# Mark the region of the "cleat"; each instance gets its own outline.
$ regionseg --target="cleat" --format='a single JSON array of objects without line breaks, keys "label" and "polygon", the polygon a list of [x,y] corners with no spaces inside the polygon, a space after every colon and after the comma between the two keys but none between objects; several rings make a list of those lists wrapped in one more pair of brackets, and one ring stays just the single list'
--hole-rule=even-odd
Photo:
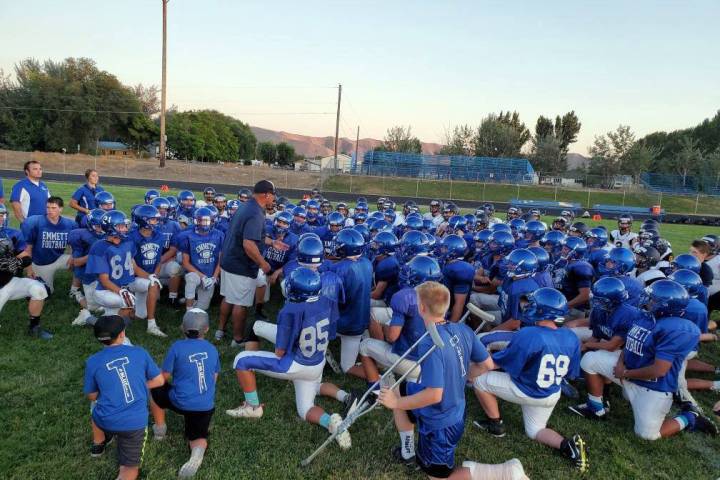
[{"label": "cleat", "polygon": [[357,403],[362,397],[364,393],[353,389],[348,392],[348,394],[343,403],[344,407],[342,416],[345,417],[353,411],[357,410],[358,406]]},{"label": "cleat", "polygon": [[583,417],[588,419],[599,420],[605,420],[607,417],[607,411],[603,409],[602,413],[596,411],[591,408],[585,403],[577,405],[568,407],[569,410]]},{"label": "cleat", "polygon": [[707,417],[703,415],[697,406],[689,402],[684,402],[681,408],[683,412],[688,412],[695,417],[695,424],[691,431],[696,432],[704,433],[711,436],[718,436],[718,427]]},{"label": "cleat", "polygon": [[484,420],[477,420],[473,421],[473,425],[476,427],[486,431],[493,436],[497,438],[501,438],[505,436],[506,432],[504,424],[502,420],[492,421],[494,420],[486,419]]},{"label": "cleat", "polygon": [[53,338],[53,334],[43,329],[39,325],[34,327],[30,328],[28,332],[30,336],[40,339],[45,340],[50,340]]},{"label": "cleat", "polygon": [[263,405],[253,406],[246,402],[245,402],[238,407],[234,409],[226,410],[226,414],[232,417],[237,418],[261,418],[263,414]]},{"label": "cleat", "polygon": [[75,318],[71,324],[73,326],[84,326],[88,325],[87,319],[92,316],[88,309],[82,309],[79,313],[77,317]]},{"label": "cleat", "polygon": [[408,468],[414,470],[419,470],[419,466],[416,460],[416,456],[414,455],[407,459],[402,456],[401,450],[402,450],[400,446],[394,446],[391,451],[391,456],[395,462]]},{"label": "cleat", "polygon": [[327,363],[331,368],[335,374],[340,374],[342,371],[339,365],[335,359],[334,358],[330,350],[326,350],[326,359]]},{"label": "cleat", "polygon": [[91,444],[90,455],[92,458],[96,458],[101,457],[104,453],[108,445],[112,442],[114,437],[110,436],[104,440],[101,444]]},{"label": "cleat", "polygon": [[153,424],[152,427],[154,438],[154,440],[159,441],[161,441],[165,439],[167,435],[167,425],[161,425]]},{"label": "cleat", "polygon": [[218,342],[222,341],[225,335],[225,332],[222,330],[216,330],[214,336],[215,341]]},{"label": "cleat", "polygon": [[200,467],[202,463],[203,458],[196,459],[191,457],[185,464],[183,464],[178,473],[178,479],[186,479],[193,478],[196,474]]},{"label": "cleat", "polygon": [[[348,450],[351,446],[351,439],[349,431],[345,429],[345,431],[337,435],[335,439],[342,450]],[[330,422],[328,426],[328,431],[333,435],[337,429],[343,421],[342,417],[338,414],[332,414],[330,418]]]},{"label": "cleat", "polygon": [[147,329],[147,333],[154,336],[161,337],[167,337],[167,336],[160,328],[155,325],[153,326],[149,326]]},{"label": "cleat", "polygon": [[579,399],[579,394],[578,390],[565,379],[563,379],[560,385],[561,393],[564,396],[571,399]]},{"label": "cleat", "polygon": [[572,438],[565,439],[561,445],[561,450],[574,464],[581,473],[585,473],[589,468],[589,463],[587,453],[587,445],[580,435],[575,434]]}]

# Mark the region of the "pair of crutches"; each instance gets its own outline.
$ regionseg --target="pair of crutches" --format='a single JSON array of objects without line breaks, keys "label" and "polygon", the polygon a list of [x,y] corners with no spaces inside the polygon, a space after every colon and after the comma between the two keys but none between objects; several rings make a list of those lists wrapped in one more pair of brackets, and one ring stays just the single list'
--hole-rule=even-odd
[{"label": "pair of crutches", "polygon": [[[444,348],[444,343],[434,323],[426,324],[426,332],[397,359],[385,372],[364,394],[360,399],[353,402],[345,418],[331,435],[310,455],[301,462],[301,466],[307,466],[330,444],[335,440],[337,436],[344,432],[360,418],[373,410],[379,403],[376,397],[374,402],[367,401],[368,397],[375,392],[378,386],[383,385],[383,381],[391,376],[395,368],[429,335],[433,343],[429,350],[416,361],[414,366],[405,373],[388,388],[393,390],[404,381],[436,348]],[[468,303],[466,312],[459,322],[464,323],[469,315],[471,314],[481,319],[481,323],[475,330],[476,335],[488,322],[494,322],[494,316],[484,311],[472,304]]]}]

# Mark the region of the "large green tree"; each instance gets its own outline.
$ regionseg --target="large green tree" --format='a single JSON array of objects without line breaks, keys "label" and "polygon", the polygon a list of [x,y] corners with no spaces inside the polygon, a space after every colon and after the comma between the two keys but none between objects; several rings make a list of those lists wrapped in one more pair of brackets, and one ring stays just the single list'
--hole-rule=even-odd
[{"label": "large green tree", "polygon": [[238,120],[213,110],[199,110],[201,111],[170,112],[167,117],[168,148],[177,158],[207,162],[234,162],[251,157],[254,150],[256,140],[249,127]]},{"label": "large green tree", "polygon": [[258,153],[258,158],[265,163],[270,164],[274,163],[277,159],[277,149],[276,145],[269,141],[259,142],[257,147]]},{"label": "large green tree", "polygon": [[538,118],[535,128],[535,134],[532,139],[532,157],[535,170],[544,173],[557,174],[567,170],[567,156],[570,144],[576,142],[581,125],[575,113],[571,111],[562,116],[556,116],[554,123],[550,118],[542,116]]},{"label": "large green tree", "polygon": [[376,150],[381,151],[407,153],[413,153],[418,154],[422,153],[422,146],[420,140],[412,134],[411,127],[409,126],[395,126],[388,129],[381,145]]},{"label": "large green tree", "polygon": [[282,142],[276,145],[276,158],[279,165],[287,166],[293,164],[295,159],[295,151],[294,147],[286,142]]},{"label": "large green tree", "polygon": [[615,130],[599,136],[595,137],[593,144],[588,150],[591,156],[591,159],[588,173],[595,176],[602,177],[605,184],[610,184],[613,178],[621,172],[621,168],[629,153],[635,143],[635,136],[629,126],[620,125]]},{"label": "large green tree", "polygon": [[473,152],[475,156],[498,157],[520,157],[522,148],[530,138],[530,133],[525,124],[521,122],[518,112],[508,112],[489,115],[482,120],[473,139]]}]

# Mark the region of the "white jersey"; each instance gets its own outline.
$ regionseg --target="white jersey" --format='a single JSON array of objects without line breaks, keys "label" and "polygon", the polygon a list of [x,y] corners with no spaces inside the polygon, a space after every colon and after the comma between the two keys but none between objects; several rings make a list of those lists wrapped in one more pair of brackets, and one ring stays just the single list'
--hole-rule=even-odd
[{"label": "white jersey", "polygon": [[713,273],[713,279],[712,283],[708,289],[708,294],[713,295],[720,291],[720,255],[716,255],[704,262],[710,266]]},{"label": "white jersey", "polygon": [[630,249],[631,245],[638,236],[637,233],[629,231],[625,234],[621,234],[619,230],[613,230],[610,234],[610,239],[612,243],[615,247],[624,247]]},{"label": "white jersey", "polygon": [[398,227],[396,226],[404,225],[405,221],[405,216],[401,213],[396,213],[396,216],[393,225],[393,227]]},{"label": "white jersey", "polygon": [[644,286],[647,286],[658,280],[666,278],[665,274],[657,268],[651,268],[639,274],[636,278],[643,283]]},{"label": "white jersey", "polygon": [[208,203],[204,200],[196,200],[195,205],[196,208],[207,207],[208,205]]},{"label": "white jersey", "polygon": [[438,214],[434,216],[433,217],[432,213],[428,212],[423,215],[423,219],[426,220],[430,220],[432,221],[434,226],[437,227],[442,223],[444,219],[443,219],[442,215],[438,212]]},{"label": "white jersey", "polygon": [[489,216],[488,219],[488,228],[496,224],[505,223],[500,219],[498,218],[493,216]]}]

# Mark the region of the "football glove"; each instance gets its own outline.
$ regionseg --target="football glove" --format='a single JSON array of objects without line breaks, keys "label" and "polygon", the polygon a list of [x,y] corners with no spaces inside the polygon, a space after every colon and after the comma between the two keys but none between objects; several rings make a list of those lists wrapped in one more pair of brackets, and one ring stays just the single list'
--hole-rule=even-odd
[{"label": "football glove", "polygon": [[156,285],[160,288],[162,288],[162,284],[159,278],[155,274],[151,274],[148,276],[148,280],[150,284],[150,287]]},{"label": "football glove", "polygon": [[135,295],[131,292],[125,288],[123,288],[118,292],[124,303],[124,308],[135,308]]},{"label": "football glove", "polygon": [[208,289],[212,288],[215,284],[215,278],[213,277],[204,277],[202,280],[202,286],[204,289]]}]

